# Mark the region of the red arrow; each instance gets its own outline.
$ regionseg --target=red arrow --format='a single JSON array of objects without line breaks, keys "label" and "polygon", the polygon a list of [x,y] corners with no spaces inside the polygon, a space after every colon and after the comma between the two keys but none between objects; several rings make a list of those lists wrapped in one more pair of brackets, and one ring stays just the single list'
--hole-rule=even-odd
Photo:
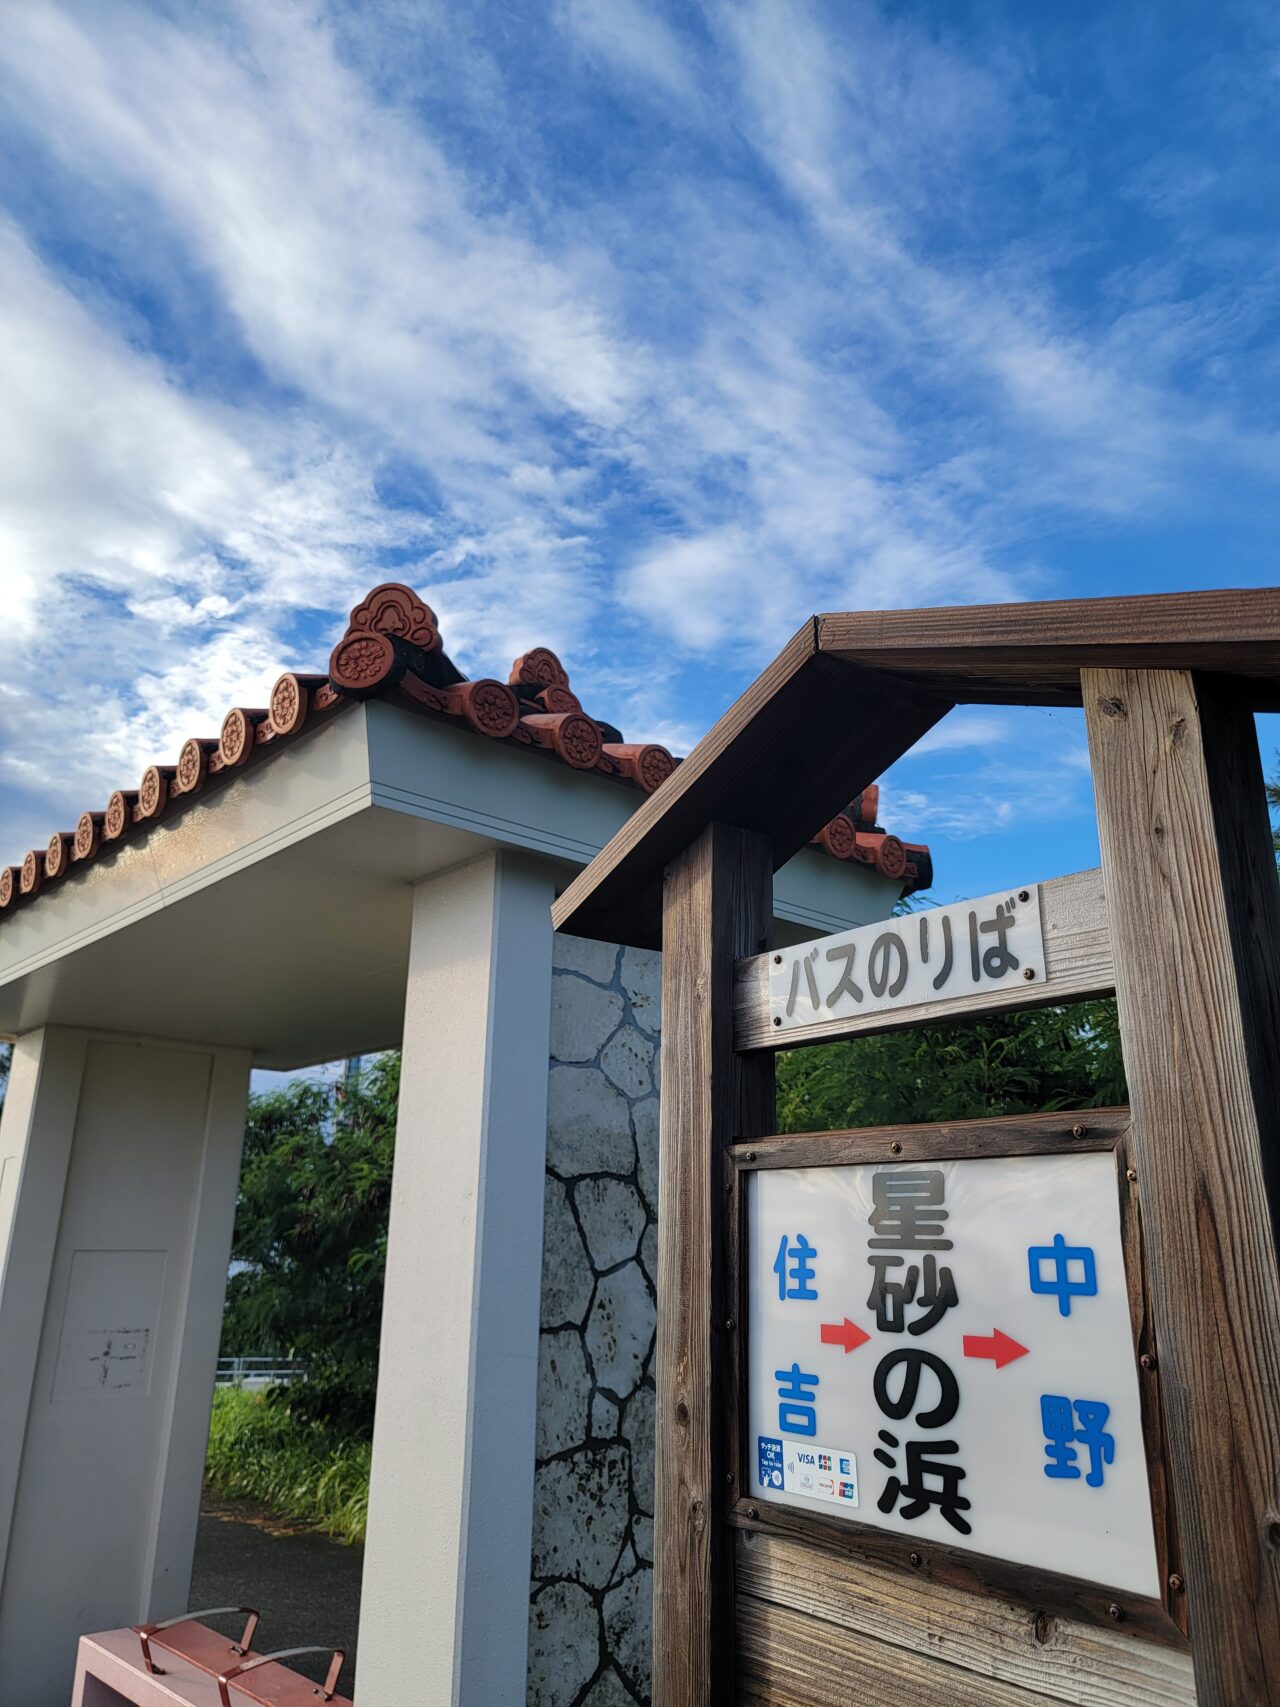
[{"label": "red arrow", "polygon": [[1027,1353],[1027,1348],[997,1329],[989,1336],[964,1335],[963,1340],[963,1352],[966,1357],[973,1357],[993,1360],[997,1370]]},{"label": "red arrow", "polygon": [[846,1317],[841,1324],[821,1324],[821,1343],[843,1345],[846,1354],[868,1342],[871,1336],[860,1328]]}]

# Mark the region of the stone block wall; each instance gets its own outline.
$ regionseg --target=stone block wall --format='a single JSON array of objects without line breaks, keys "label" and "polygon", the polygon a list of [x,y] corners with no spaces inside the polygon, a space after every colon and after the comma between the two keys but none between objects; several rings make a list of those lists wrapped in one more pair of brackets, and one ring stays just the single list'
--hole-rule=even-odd
[{"label": "stone block wall", "polygon": [[657,1094],[661,961],[657,953],[557,936],[555,945],[547,1132],[546,1194],[529,1649],[529,1707],[647,1707],[649,1700],[653,1498],[653,1377],[657,1231],[658,1103]]}]

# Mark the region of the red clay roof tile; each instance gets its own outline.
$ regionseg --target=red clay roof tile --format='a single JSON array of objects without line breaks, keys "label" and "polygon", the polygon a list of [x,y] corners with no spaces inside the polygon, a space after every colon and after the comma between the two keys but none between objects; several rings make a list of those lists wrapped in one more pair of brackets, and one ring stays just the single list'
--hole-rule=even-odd
[{"label": "red clay roof tile", "polygon": [[[175,765],[150,765],[136,790],[116,790],[103,812],[86,811],[71,832],[55,832],[45,849],[29,851],[21,866],[0,867],[0,920],[128,838],[138,834],[254,761],[261,749],[294,739],[349,703],[372,697],[392,697],[438,719],[463,722],[480,735],[528,747],[576,770],[593,770],[651,794],[680,762],[659,744],[623,742],[614,728],[587,715],[559,658],[547,648],[534,648],[514,661],[507,681],[466,679],[444,652],[436,614],[407,585],[388,583],[375,587],[351,613],[348,629],[331,654],[328,675],[288,672],[278,677],[265,708],[235,707],[227,713],[217,737],[192,737],[183,744]],[[907,892],[930,886],[933,871],[927,847],[902,842],[876,825],[878,786],[867,787],[813,841],[835,858],[872,866]]]}]

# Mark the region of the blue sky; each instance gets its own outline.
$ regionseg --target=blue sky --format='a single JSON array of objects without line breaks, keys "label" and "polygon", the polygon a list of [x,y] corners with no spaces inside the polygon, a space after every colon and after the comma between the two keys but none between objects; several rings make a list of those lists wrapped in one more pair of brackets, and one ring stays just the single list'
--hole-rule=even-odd
[{"label": "blue sky", "polygon": [[[12,860],[265,688],[282,667],[320,665],[358,594],[388,574],[411,581],[439,611],[448,648],[469,671],[499,674],[532,643],[559,649],[591,710],[684,751],[812,610],[1117,593],[1272,581],[1280,470],[1277,243],[1280,22],[1267,6],[792,3],[781,0],[554,0],[547,4],[53,3],[11,0],[0,42],[0,858]],[[935,847],[941,900],[1091,863],[1096,856],[1083,731],[1072,713],[959,712],[885,781],[890,827]]]}]

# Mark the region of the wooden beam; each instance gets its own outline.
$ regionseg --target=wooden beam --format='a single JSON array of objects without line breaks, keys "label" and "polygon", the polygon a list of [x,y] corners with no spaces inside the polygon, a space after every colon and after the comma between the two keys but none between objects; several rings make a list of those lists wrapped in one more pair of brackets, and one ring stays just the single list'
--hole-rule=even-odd
[{"label": "wooden beam", "polygon": [[1239,677],[1255,708],[1280,708],[1280,588],[1210,590],[1173,594],[902,611],[834,613],[817,618],[820,650],[845,661],[899,674],[933,687],[959,703],[1080,704],[1080,668],[1172,668],[1219,672]]},{"label": "wooden beam", "polygon": [[658,1313],[656,1360],[656,1475],[653,1640],[654,1707],[728,1707],[733,1700],[733,1535],[729,1527],[728,1438],[722,1422],[732,1411],[732,1359],[727,1342],[732,1292],[724,1203],[725,1149],[735,1138],[770,1132],[774,1124],[773,1057],[741,1058],[732,1049],[731,976],[736,957],[767,947],[772,923],[771,854],[765,838],[713,823],[669,867],[664,895],[663,1050],[660,1125]]},{"label": "wooden beam", "polygon": [[666,781],[647,799],[554,905],[556,929],[634,946],[657,947],[661,936],[662,871],[712,821],[729,824],[767,837],[774,871],[796,854],[851,798],[912,746],[950,708],[946,699],[872,672],[856,670],[818,652],[815,624],[811,619]]},{"label": "wooden beam", "polygon": [[1035,987],[1022,985],[932,1001],[910,1008],[841,1015],[779,1032],[772,1026],[769,991],[770,954],[743,958],[734,970],[734,1043],[739,1050],[780,1049],[981,1016],[987,1013],[1030,1008],[1109,992],[1114,985],[1101,870],[1097,868],[1044,882],[1040,890],[1046,961],[1046,982]]},{"label": "wooden beam", "polygon": [[[1199,1707],[1280,1704],[1280,1297],[1275,1244],[1276,1177],[1280,1154],[1280,905],[1254,727],[1246,701],[1227,686],[1180,671],[1085,669],[1081,684],[1093,764],[1121,1031],[1132,1104],[1131,1155],[1137,1174],[1171,1461],[1169,1469],[1182,1551]],[[1249,620],[1237,614],[1238,632],[1249,635]]]},{"label": "wooden beam", "polygon": [[737,1580],[738,1592],[856,1632],[883,1646],[883,1660],[891,1663],[896,1647],[921,1655],[945,1654],[960,1670],[1086,1707],[1196,1707],[1190,1653],[1012,1603],[991,1592],[977,1593],[861,1558],[854,1575],[847,1560],[791,1539],[746,1531],[738,1536]]},{"label": "wooden beam", "polygon": [[937,1657],[885,1644],[819,1618],[744,1595],[739,1604],[739,1704],[747,1707],[911,1707],[1059,1707],[1059,1698],[971,1672]]},{"label": "wooden beam", "polygon": [[660,873],[707,822],[720,821],[770,837],[775,869],[797,852],[843,804],[903,754],[956,702],[1080,703],[1080,667],[1169,667],[1218,671],[1238,678],[1256,707],[1280,708],[1280,589],[1266,587],[1112,599],[890,612],[838,613],[812,618],[656,793],[648,799],[556,903],[553,916],[558,930],[646,947],[659,943]]}]

